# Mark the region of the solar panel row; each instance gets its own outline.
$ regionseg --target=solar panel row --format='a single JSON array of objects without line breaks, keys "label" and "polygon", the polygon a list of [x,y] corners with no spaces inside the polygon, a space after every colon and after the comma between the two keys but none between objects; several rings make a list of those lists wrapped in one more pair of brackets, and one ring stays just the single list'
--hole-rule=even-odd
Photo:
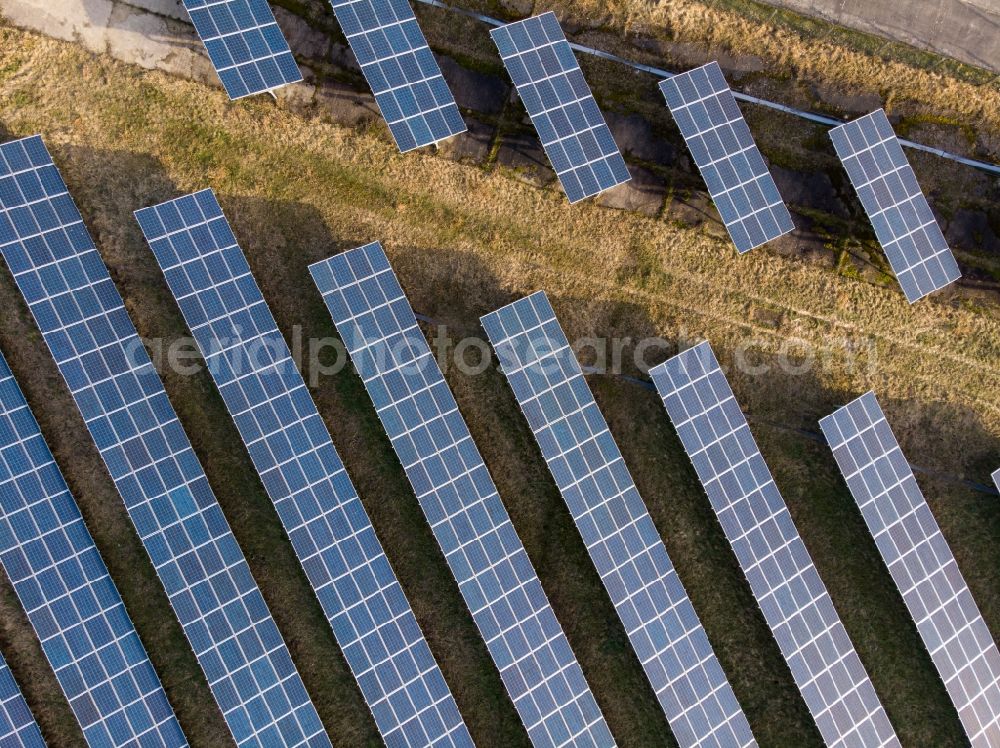
[{"label": "solar panel row", "polygon": [[912,303],[960,278],[960,270],[909,164],[884,111],[880,110],[835,128],[830,133],[835,149],[884,250],[908,301]]},{"label": "solar panel row", "polygon": [[898,740],[873,687],[807,551],[749,429],[748,424],[708,343],[702,343],[651,369],[650,374],[734,552],[820,732],[828,746],[900,746]]},{"label": "solar panel row", "polygon": [[738,251],[742,253],[794,230],[792,218],[763,159],[717,62],[712,62],[660,82],[661,91]]},{"label": "solar panel row", "polygon": [[14,679],[9,667],[2,657],[0,657],[0,745],[4,748],[45,748],[45,744],[38,726]]},{"label": "solar panel row", "polygon": [[1000,653],[891,429],[873,393],[869,392],[819,422],[838,464],[868,526],[954,704],[971,743],[978,748],[1000,745]]},{"label": "solar panel row", "polygon": [[[629,172],[554,14],[550,12],[492,29],[491,34],[571,204],[629,180]],[[794,224],[716,61],[661,81],[661,90],[736,247],[742,253],[794,230]],[[831,130],[831,138],[910,303],[957,280],[962,275],[884,113],[880,110]],[[467,128],[407,0],[331,0],[333,8],[398,147],[404,152],[462,133]],[[183,0],[231,99],[263,92],[303,78],[265,0]]]},{"label": "solar panel row", "polygon": [[[630,174],[553,12],[549,12],[493,29],[491,34],[571,204],[629,180]],[[795,225],[716,61],[661,81],[660,88],[738,251],[742,253],[794,230]],[[399,149],[404,152],[449,138],[467,128],[407,0],[331,0],[332,6]],[[832,130],[830,136],[910,303],[959,279],[959,269],[882,109]],[[301,74],[265,0],[183,0],[228,93],[234,99],[301,80]]]},{"label": "solar panel row", "polygon": [[538,292],[481,318],[507,378],[625,629],[680,746],[729,748],[756,745],[752,732],[620,453],[544,292]]},{"label": "solar panel row", "polygon": [[471,737],[317,409],[212,190],[206,190],[136,212],[138,220],[268,492],[387,745],[424,746],[472,746]]},{"label": "solar panel row", "polygon": [[310,266],[310,270],[366,388],[514,704],[535,746],[609,746],[615,744],[608,728],[472,437],[380,244],[373,243]]},{"label": "solar panel row", "polygon": [[234,99],[273,90],[290,83],[301,81],[302,76],[286,40],[276,22],[266,0],[182,0],[230,99]]},{"label": "solar panel row", "polygon": [[329,745],[329,741],[258,587],[118,293],[49,154],[38,136],[0,145],[0,249],[116,485],[238,745]]},{"label": "solar panel row", "polygon": [[629,172],[554,13],[549,12],[491,30],[491,35],[540,138],[545,151],[571,203],[595,195],[630,179]]},{"label": "solar panel row", "polygon": [[186,741],[158,678],[61,473],[4,358],[0,354],[0,562],[10,580],[90,746],[186,746]]},{"label": "solar panel row", "polygon": [[430,49],[407,0],[331,0],[334,11],[399,149],[404,152],[443,140],[466,130],[466,126],[452,94]]}]

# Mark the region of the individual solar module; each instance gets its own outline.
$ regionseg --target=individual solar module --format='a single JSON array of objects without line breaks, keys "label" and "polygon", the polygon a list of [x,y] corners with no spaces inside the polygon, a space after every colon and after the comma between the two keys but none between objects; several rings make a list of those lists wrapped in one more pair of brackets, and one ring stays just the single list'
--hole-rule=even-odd
[{"label": "individual solar module", "polygon": [[61,473],[4,358],[0,354],[0,562],[12,584],[89,744],[95,746],[186,746],[186,741],[158,678]]},{"label": "individual solar module", "polygon": [[912,303],[960,278],[960,270],[950,249],[883,110],[879,109],[873,113],[832,129],[830,135],[838,155],[894,271],[908,301]]},{"label": "individual solar module", "polygon": [[302,76],[285,38],[277,24],[266,0],[182,0],[230,99],[238,99],[249,95],[272,91],[287,84],[302,81]]},{"label": "individual solar module", "polygon": [[237,743],[242,746],[302,745],[325,746],[330,744],[284,643],[139,336],[63,182],[39,136],[0,145],[0,249],[69,388],[148,553]]},{"label": "individual solar module", "polygon": [[546,13],[493,29],[490,33],[541,140],[544,149],[571,203],[595,195],[630,179],[626,165],[554,13]]},{"label": "individual solar module", "polygon": [[827,746],[842,748],[901,745],[809,555],[754,440],[746,420],[708,343],[701,343],[654,368],[649,372],[752,590],[755,597]]},{"label": "individual solar module", "polygon": [[744,118],[717,62],[713,61],[703,66],[661,81],[660,89],[738,251],[742,253],[792,231],[794,224]]},{"label": "individual solar module", "polygon": [[482,324],[553,476],[581,535],[680,746],[756,746],[752,732],[620,453],[544,292],[538,292],[483,317]]},{"label": "individual solar module", "polygon": [[380,245],[376,242],[310,266],[310,271],[360,375],[511,698],[535,746],[613,746],[613,738],[586,681],[449,388]]},{"label": "individual solar module", "polygon": [[38,726],[14,679],[11,671],[4,659],[0,656],[0,745],[4,748],[45,748],[45,744]]},{"label": "individual solar module", "polygon": [[424,746],[472,746],[472,739],[324,424],[212,190],[206,190],[136,212],[136,216],[188,324],[286,530],[387,745]]},{"label": "individual solar module", "polygon": [[467,129],[454,98],[429,47],[408,0],[331,0],[337,18],[399,149],[404,152],[444,140]]},{"label": "individual solar module", "polygon": [[992,474],[992,478],[997,488],[1000,492],[1000,467]]},{"label": "individual solar module", "polygon": [[874,394],[869,392],[819,421],[840,469],[923,640],[957,710],[964,729],[974,748],[1000,745],[1000,654],[949,548]]}]

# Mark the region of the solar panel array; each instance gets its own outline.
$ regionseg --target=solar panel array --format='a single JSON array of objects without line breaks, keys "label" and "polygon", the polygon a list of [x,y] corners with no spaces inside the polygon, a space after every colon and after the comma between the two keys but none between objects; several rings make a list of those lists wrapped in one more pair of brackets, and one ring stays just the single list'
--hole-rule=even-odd
[{"label": "solar panel array", "polygon": [[490,33],[541,140],[544,149],[571,203],[595,195],[630,179],[626,165],[554,13],[549,12],[493,29]]},{"label": "solar panel array", "polygon": [[373,243],[313,265],[310,270],[384,426],[514,704],[535,746],[589,745],[610,747],[614,741],[462,416],[380,244]]},{"label": "solar panel array", "polygon": [[399,149],[404,152],[446,139],[467,129],[453,96],[430,49],[407,0],[331,0],[337,18]]},{"label": "solar panel array", "polygon": [[544,292],[538,292],[481,318],[509,382],[611,599],[680,746],[756,746],[750,726],[714,653],[707,636],[618,449]]},{"label": "solar panel array", "polygon": [[792,231],[794,224],[732,93],[717,62],[713,61],[703,66],[661,81],[660,89],[715,203],[722,219],[738,251],[742,253]]},{"label": "solar panel array", "polygon": [[0,354],[0,562],[12,584],[90,746],[186,746],[186,741],[156,674],[74,500],[7,363]]},{"label": "solar panel array", "polygon": [[302,75],[266,0],[182,0],[230,99],[237,99],[250,95],[274,90],[290,83],[301,81]]},{"label": "solar panel array", "polygon": [[974,748],[1000,745],[1000,654],[946,542],[874,394],[869,392],[819,422],[853,496],[957,710],[963,726]]},{"label": "solar panel array", "polygon": [[884,111],[880,109],[868,115],[832,129],[830,135],[838,155],[895,273],[910,304],[958,280],[961,274],[955,259],[908,162]]},{"label": "solar panel array", "polygon": [[702,343],[651,369],[650,374],[744,573],[827,746],[900,746],[899,741],[807,551],[749,429],[748,424],[708,343]]},{"label": "solar panel array", "polygon": [[317,409],[212,190],[206,190],[135,213],[268,492],[387,745],[424,746],[472,746],[471,737]]},{"label": "solar panel array", "polygon": [[0,145],[0,248],[119,491],[238,745],[329,745],[329,741],[255,581],[120,297],[41,138],[33,137]]},{"label": "solar panel array", "polygon": [[0,745],[4,748],[46,748],[38,726],[14,679],[9,667],[2,657],[0,657]]}]

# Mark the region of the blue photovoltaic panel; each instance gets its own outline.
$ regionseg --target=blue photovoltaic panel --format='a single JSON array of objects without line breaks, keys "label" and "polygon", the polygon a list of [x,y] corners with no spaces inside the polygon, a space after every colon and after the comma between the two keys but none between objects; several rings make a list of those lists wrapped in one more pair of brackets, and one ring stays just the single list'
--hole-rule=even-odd
[{"label": "blue photovoltaic panel", "polygon": [[839,748],[894,746],[901,745],[795,526],[713,352],[706,342],[675,356],[649,372],[696,471],[758,603],[827,746]]},{"label": "blue photovoltaic panel", "polygon": [[404,152],[444,140],[467,129],[453,96],[430,49],[407,0],[331,0],[337,18],[399,149]]},{"label": "blue photovoltaic panel", "polygon": [[311,396],[212,191],[206,190],[135,213],[220,391],[369,706],[387,746],[472,746],[471,738],[456,705]]},{"label": "blue photovoltaic panel", "polygon": [[594,195],[631,179],[626,165],[554,13],[547,13],[493,29],[490,33],[534,125],[547,155],[571,203]]},{"label": "blue photovoltaic panel", "polygon": [[313,265],[309,269],[371,398],[513,702],[535,746],[612,746],[614,741],[481,456],[381,246],[376,242]]},{"label": "blue photovoltaic panel", "polygon": [[997,488],[1000,492],[1000,469],[998,469],[992,474],[992,478]]},{"label": "blue photovoltaic panel", "polygon": [[86,738],[91,746],[181,746],[187,743],[158,678],[61,473],[5,360],[0,354],[0,562],[12,584]]},{"label": "blue photovoltaic panel", "polygon": [[5,661],[0,656],[0,747],[5,748],[46,748],[38,726]]},{"label": "blue photovoltaic panel", "polygon": [[568,507],[678,742],[684,748],[756,746],[748,721],[738,703],[656,529],[544,292],[539,292],[483,317],[482,323],[549,468]]},{"label": "blue photovoltaic panel", "polygon": [[330,744],[286,647],[139,336],[63,182],[39,136],[0,145],[0,249],[63,376],[123,500],[237,743],[242,746],[304,745],[325,747]]},{"label": "blue photovoltaic panel", "polygon": [[949,548],[874,394],[870,391],[819,422],[853,496],[957,710],[964,729],[974,748],[994,748],[1000,744],[1000,654]]},{"label": "blue photovoltaic panel", "polygon": [[290,83],[301,81],[302,76],[286,40],[276,22],[266,0],[183,0],[184,5],[230,98],[235,100],[250,95],[274,90]]},{"label": "blue photovoltaic panel", "polygon": [[870,114],[832,129],[830,135],[838,156],[843,164],[908,301],[912,303],[960,278],[960,270],[910,166],[884,111],[880,109]]},{"label": "blue photovoltaic panel", "polygon": [[757,147],[747,124],[717,62],[713,62],[662,81],[660,89],[715,203],[737,250],[742,253],[792,231],[794,227],[791,216]]}]

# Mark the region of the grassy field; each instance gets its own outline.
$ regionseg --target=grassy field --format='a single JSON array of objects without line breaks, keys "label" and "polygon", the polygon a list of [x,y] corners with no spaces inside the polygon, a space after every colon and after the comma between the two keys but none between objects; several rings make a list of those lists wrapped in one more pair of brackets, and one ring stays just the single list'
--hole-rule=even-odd
[{"label": "grassy field", "polygon": [[510,20],[552,9],[583,44],[600,38],[599,48],[636,55],[635,39],[654,40],[660,44],[646,42],[642,61],[650,64],[685,67],[701,59],[720,59],[724,68],[753,58],[764,63],[757,68],[761,79],[795,77],[797,93],[783,92],[802,101],[822,99],[824,89],[837,89],[846,95],[876,93],[885,97],[887,109],[905,114],[956,117],[966,122],[981,122],[994,132],[1000,121],[1000,82],[994,74],[927,52],[750,0],[676,0],[652,4],[643,0],[547,0],[543,2],[511,2],[503,0],[463,0],[461,7],[475,8]]},{"label": "grassy field", "polygon": [[[539,287],[547,290],[569,336],[709,338],[724,362],[752,338],[754,362],[772,365],[768,374],[732,373],[731,380],[808,546],[896,728],[907,747],[963,745],[956,716],[826,447],[802,433],[845,400],[874,387],[911,461],[941,473],[985,482],[1000,457],[1000,324],[996,303],[958,303],[946,294],[910,307],[892,284],[884,287],[833,272],[831,265],[764,249],[739,258],[726,240],[670,222],[586,204],[570,207],[561,195],[524,184],[508,172],[458,164],[425,152],[400,156],[380,128],[350,129],[291,113],[260,99],[230,105],[219,91],[86,54],[75,46],[0,27],[0,130],[11,137],[40,132],[54,154],[143,337],[172,339],[185,334],[183,321],[131,215],[131,210],[207,186],[214,187],[286,336],[298,325],[306,337],[333,336],[333,328],[305,270],[309,263],[377,238],[383,241],[415,308],[447,325],[453,339],[478,333],[477,316]],[[650,392],[621,379],[596,376],[590,382],[762,746],[819,746],[819,737],[661,407]],[[471,378],[452,368],[449,381],[615,735],[622,745],[670,745],[668,728],[503,378],[495,371]],[[348,369],[320,381],[313,393],[478,744],[486,746],[524,746],[527,740],[357,377]],[[6,269],[0,272],[0,346],[22,384],[64,471],[189,737],[196,746],[226,745],[225,727],[133,529]],[[207,372],[187,378],[165,370],[165,384],[336,745],[378,745],[375,728]],[[999,633],[1000,513],[995,497],[974,492],[953,479],[921,477],[921,483],[991,628]],[[8,584],[0,582],[0,644],[52,744],[74,746],[83,742]],[[797,374],[779,366],[790,344],[819,353],[815,366]]]},{"label": "grassy field", "polygon": [[[554,8],[572,40],[668,70],[683,70],[717,58],[734,89],[783,104],[848,119],[884,106],[901,136],[971,157],[1000,162],[1000,86],[996,77],[942,57],[744,0],[686,0],[656,4],[616,1],[516,3],[493,0],[470,0],[461,4],[508,20]],[[797,182],[827,181],[833,194],[849,196],[846,211],[817,196],[814,188],[784,196],[815,240],[807,247],[778,242],[779,250],[819,257],[836,265],[841,273],[860,273],[866,280],[896,286],[865,217],[858,212],[845,175],[831,147],[826,128],[760,106],[746,105],[742,110],[767,161],[792,173]],[[1000,184],[993,176],[925,153],[909,151],[909,157],[964,266],[963,296],[977,302],[982,290],[997,296],[1000,267],[996,246],[983,237],[983,226],[1000,238]],[[692,212],[676,210],[693,196],[695,223],[701,207],[696,198],[704,188],[698,175],[683,167],[683,155],[667,165],[650,160],[649,151],[629,152],[635,140],[667,144],[678,155],[686,152],[652,76],[628,70],[620,64],[581,54],[579,60],[603,110],[639,119],[647,129],[625,146],[631,165],[652,171],[652,179],[665,185],[668,195],[661,216],[692,224]],[[417,4],[420,20],[434,49],[483,74],[507,80],[484,24],[454,13]],[[511,142],[536,141],[520,103],[512,103],[498,115],[471,113],[494,132],[488,168]],[[330,19],[309,0],[308,22],[318,31],[329,33]],[[971,211],[982,221],[969,232],[949,230],[953,218],[961,224]],[[319,63],[324,75],[350,79],[343,69]],[[535,170],[516,159],[521,174]]]}]

